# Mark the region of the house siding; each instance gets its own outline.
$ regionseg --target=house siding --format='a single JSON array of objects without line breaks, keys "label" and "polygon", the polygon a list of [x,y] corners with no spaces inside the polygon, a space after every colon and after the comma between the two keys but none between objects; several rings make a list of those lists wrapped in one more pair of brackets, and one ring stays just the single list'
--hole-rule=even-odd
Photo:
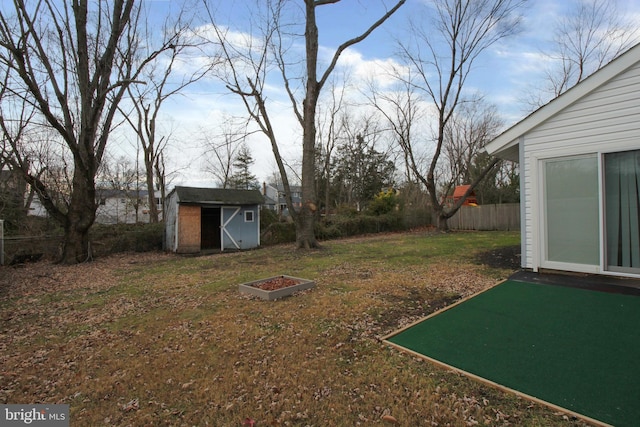
[{"label": "house siding", "polygon": [[[636,64],[591,92],[525,134],[523,140],[521,158],[521,172],[523,185],[520,196],[529,201],[538,200],[541,194],[540,190],[541,180],[539,166],[540,160],[558,157],[630,150],[640,148],[640,65]],[[526,203],[522,220],[524,225],[523,236],[523,267],[536,270],[540,264],[540,239],[542,223],[540,205],[535,203]]]}]

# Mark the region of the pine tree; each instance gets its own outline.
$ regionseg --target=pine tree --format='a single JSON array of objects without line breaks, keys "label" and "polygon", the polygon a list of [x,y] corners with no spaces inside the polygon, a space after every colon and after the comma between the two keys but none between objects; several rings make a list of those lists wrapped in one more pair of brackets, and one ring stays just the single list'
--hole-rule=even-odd
[{"label": "pine tree", "polygon": [[259,184],[255,175],[251,174],[250,169],[255,162],[247,146],[243,144],[238,153],[234,159],[233,167],[234,169],[234,173],[230,178],[230,188],[237,189],[243,189],[247,190],[252,189],[259,189]]}]

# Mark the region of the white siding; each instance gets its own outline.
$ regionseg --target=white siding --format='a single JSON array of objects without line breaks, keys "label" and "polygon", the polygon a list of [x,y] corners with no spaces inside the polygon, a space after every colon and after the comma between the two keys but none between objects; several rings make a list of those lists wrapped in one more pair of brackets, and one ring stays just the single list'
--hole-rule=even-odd
[{"label": "white siding", "polygon": [[[521,201],[538,201],[540,196],[538,163],[541,159],[572,155],[621,151],[640,148],[640,64],[636,65],[597,88],[525,134],[521,165],[521,172],[524,183],[521,193]],[[539,265],[541,226],[539,207],[541,203],[526,203],[523,219],[523,267],[537,269]]]}]

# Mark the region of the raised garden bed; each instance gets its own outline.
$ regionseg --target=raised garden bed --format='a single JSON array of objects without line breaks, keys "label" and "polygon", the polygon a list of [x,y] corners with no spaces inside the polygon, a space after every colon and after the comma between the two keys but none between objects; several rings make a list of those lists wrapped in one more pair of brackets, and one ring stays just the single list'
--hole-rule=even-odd
[{"label": "raised garden bed", "polygon": [[274,300],[291,295],[296,292],[308,289],[315,287],[315,282],[305,279],[283,275],[268,278],[242,284],[239,285],[239,292],[253,295],[265,300]]}]

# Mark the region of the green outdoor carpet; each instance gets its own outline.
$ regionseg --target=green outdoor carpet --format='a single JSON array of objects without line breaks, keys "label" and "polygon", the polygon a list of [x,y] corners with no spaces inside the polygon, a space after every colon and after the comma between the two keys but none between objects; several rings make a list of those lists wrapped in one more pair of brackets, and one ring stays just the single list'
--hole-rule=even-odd
[{"label": "green outdoor carpet", "polygon": [[510,280],[415,325],[386,340],[394,344],[525,394],[597,420],[617,426],[638,425],[640,418],[640,297],[549,285],[527,283]]}]

